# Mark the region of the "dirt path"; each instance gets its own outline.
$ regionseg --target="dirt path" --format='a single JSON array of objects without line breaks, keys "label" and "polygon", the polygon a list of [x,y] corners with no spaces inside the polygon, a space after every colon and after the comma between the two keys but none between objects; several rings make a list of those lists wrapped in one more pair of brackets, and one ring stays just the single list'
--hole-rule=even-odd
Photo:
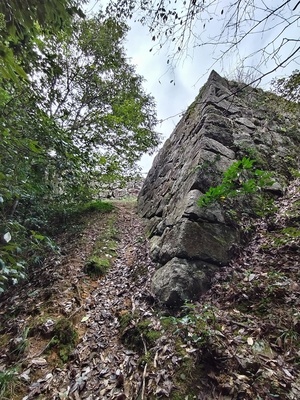
[{"label": "dirt path", "polygon": [[[141,221],[136,214],[134,203],[116,202],[114,213],[90,215],[84,229],[74,231],[72,235],[63,234],[58,241],[61,248],[61,253],[48,258],[45,263],[31,274],[30,280],[20,286],[12,288],[0,302],[0,398],[4,400],[152,400],[161,399],[184,400],[238,400],[267,399],[296,400],[300,398],[300,271],[300,182],[299,178],[275,204],[276,212],[269,217],[250,221],[254,235],[248,244],[227,267],[222,268],[215,276],[211,289],[196,302],[186,304],[178,312],[164,309],[154,301],[150,291],[150,279],[155,269],[148,256],[148,249]],[[92,279],[85,272],[86,261],[97,250],[105,260],[113,259],[107,274],[99,279]]]},{"label": "dirt path", "polygon": [[[20,382],[10,388],[9,399],[122,399],[135,399],[144,398],[145,370],[137,365],[140,355],[137,351],[130,350],[122,344],[121,335],[125,336],[132,316],[151,315],[151,296],[149,290],[149,277],[154,270],[147,253],[147,247],[140,219],[136,216],[134,203],[124,203],[120,202],[115,204],[116,208],[115,215],[119,241],[116,257],[111,268],[104,277],[96,281],[90,279],[83,272],[84,262],[92,250],[94,242],[102,235],[107,223],[107,216],[101,217],[91,220],[85,230],[71,241],[66,240],[61,243],[64,256],[57,256],[47,261],[47,265],[34,274],[31,280],[18,289],[13,289],[2,303],[1,317],[2,351],[0,362],[1,372],[16,364]],[[73,327],[77,334],[77,345],[71,354],[67,363],[63,364],[59,358],[61,350],[51,344],[54,320],[63,319],[67,322],[61,327],[66,336],[73,336]],[[68,338],[60,335],[61,341],[68,345]],[[18,348],[22,342],[24,349]]]},{"label": "dirt path", "polygon": [[136,367],[139,356],[136,352],[126,349],[120,340],[120,327],[119,316],[130,315],[138,308],[140,312],[149,308],[145,300],[149,297],[148,288],[148,276],[147,271],[151,273],[152,267],[148,257],[141,225],[131,205],[119,203],[117,207],[118,211],[118,229],[121,240],[118,251],[118,256],[113,265],[105,277],[98,282],[98,286],[86,300],[84,305],[85,315],[82,320],[87,319],[85,323],[87,329],[73,355],[73,360],[63,369],[55,370],[48,378],[49,382],[48,397],[83,399],[135,399],[142,390],[143,378],[143,371]]}]

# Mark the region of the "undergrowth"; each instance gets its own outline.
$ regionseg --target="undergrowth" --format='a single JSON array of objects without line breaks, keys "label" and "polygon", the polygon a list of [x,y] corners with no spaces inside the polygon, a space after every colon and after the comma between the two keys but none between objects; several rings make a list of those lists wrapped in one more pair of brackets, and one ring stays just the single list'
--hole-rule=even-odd
[{"label": "undergrowth", "polygon": [[85,203],[63,205],[59,205],[55,209],[45,210],[38,210],[27,214],[25,220],[11,219],[5,218],[4,212],[2,221],[0,224],[0,294],[4,292],[6,287],[12,284],[16,284],[27,276],[28,269],[39,268],[42,264],[47,254],[59,252],[60,250],[53,239],[54,236],[68,230],[68,233],[77,232],[82,227],[85,222],[84,215],[91,213],[110,213],[113,209],[113,205],[108,202],[104,202],[100,200],[96,200]]},{"label": "undergrowth", "polygon": [[12,368],[1,371],[0,372],[0,398],[4,400],[9,400],[13,399],[15,387],[18,385],[18,373],[16,368]]}]

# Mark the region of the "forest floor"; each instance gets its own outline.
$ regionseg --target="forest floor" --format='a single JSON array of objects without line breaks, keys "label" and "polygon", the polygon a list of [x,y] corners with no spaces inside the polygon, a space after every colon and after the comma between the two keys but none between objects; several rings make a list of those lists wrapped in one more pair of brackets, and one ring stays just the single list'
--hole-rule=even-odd
[{"label": "forest floor", "polygon": [[[247,247],[239,252],[229,266],[220,270],[215,278],[211,289],[197,302],[187,304],[179,311],[168,310],[156,302],[151,293],[150,280],[155,268],[148,255],[148,246],[142,222],[135,212],[135,201],[116,201],[112,212],[103,214],[95,212],[85,216],[84,223],[72,228],[56,238],[61,252],[48,256],[42,266],[32,271],[28,280],[10,289],[0,300],[0,398],[12,400],[47,399],[129,400],[160,399],[186,400],[197,399],[257,400],[286,399],[300,399],[300,187],[298,179],[277,203],[277,210],[271,218],[260,219],[252,222],[252,229],[255,233]],[[103,268],[103,276],[96,276],[95,256]]]}]

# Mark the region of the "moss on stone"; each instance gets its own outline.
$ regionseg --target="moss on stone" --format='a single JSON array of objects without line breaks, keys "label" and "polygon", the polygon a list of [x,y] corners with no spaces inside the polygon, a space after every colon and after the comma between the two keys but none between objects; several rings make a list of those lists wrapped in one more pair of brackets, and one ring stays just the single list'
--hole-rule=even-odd
[{"label": "moss on stone", "polygon": [[[176,388],[171,394],[170,399],[174,400],[181,399],[194,399],[199,393],[199,387],[203,386],[203,380],[205,377],[204,369],[204,365],[199,362],[195,357],[187,355],[182,349],[182,347],[179,347],[178,350],[182,355],[182,360],[181,364],[177,370],[174,377],[174,383]],[[178,347],[183,344],[178,343]]]},{"label": "moss on stone", "polygon": [[175,318],[171,316],[167,316],[165,317],[161,317],[160,321],[162,326],[165,330],[172,330],[172,327],[174,330],[174,322]]},{"label": "moss on stone", "polygon": [[54,334],[61,344],[69,344],[74,345],[77,339],[77,333],[74,328],[73,325],[69,319],[65,318],[60,318],[55,324],[53,332]]}]

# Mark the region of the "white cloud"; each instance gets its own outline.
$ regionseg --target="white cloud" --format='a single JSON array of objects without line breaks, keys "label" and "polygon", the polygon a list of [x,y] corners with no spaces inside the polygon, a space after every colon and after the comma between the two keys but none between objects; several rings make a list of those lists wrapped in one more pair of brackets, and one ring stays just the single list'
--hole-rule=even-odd
[{"label": "white cloud", "polygon": [[[151,38],[146,28],[137,23],[133,23],[127,37],[126,47],[128,56],[136,67],[137,72],[145,78],[144,86],[146,91],[151,93],[157,102],[158,119],[165,121],[157,125],[157,130],[163,134],[164,141],[170,135],[179,121],[183,113],[194,100],[207,78],[206,76],[199,80],[199,77],[204,74],[207,69],[208,71],[211,60],[208,49],[204,49],[200,52],[195,53],[194,58],[188,57],[177,65],[174,71],[167,63],[168,57],[165,48],[159,52],[149,51],[153,45]],[[140,163],[143,172],[147,172],[150,168],[154,157],[144,155]]]},{"label": "white cloud", "polygon": [[[254,53],[272,38],[275,33],[280,33],[281,26],[279,24],[276,29],[254,35],[248,35],[239,49],[240,55],[233,52],[221,61],[216,61],[221,50],[225,50],[227,46],[221,46],[217,49],[213,46],[206,46],[190,48],[189,53],[185,58],[179,61],[174,70],[167,64],[168,56],[167,48],[162,48],[159,53],[154,49],[150,51],[154,44],[146,27],[132,21],[129,21],[131,28],[127,37],[126,47],[128,56],[136,67],[136,71],[146,79],[144,86],[146,91],[154,96],[157,104],[158,118],[165,121],[157,126],[157,130],[163,133],[164,140],[170,135],[180,119],[181,115],[192,102],[207,79],[212,66],[218,73],[230,75],[237,65],[241,64],[241,59],[247,55]],[[209,36],[214,36],[219,32],[223,22],[221,15],[221,10],[233,2],[228,0],[220,0],[219,5],[216,9],[217,17],[209,23],[206,38],[203,34],[202,40],[207,41]],[[262,86],[267,87],[272,77],[291,73],[298,66],[294,61],[262,81]],[[296,23],[283,32],[283,36],[298,38],[298,27]],[[140,165],[144,172],[148,171],[154,158],[147,155],[142,158]],[[265,72],[273,68],[279,61],[275,59],[270,61],[265,65],[261,65],[261,72]],[[245,61],[245,66],[253,66],[259,60],[255,57]],[[282,36],[274,44],[271,50],[280,47]],[[281,0],[273,0],[272,7],[281,6]],[[274,19],[269,19],[263,28],[268,29],[268,24],[274,24]],[[257,13],[255,17],[260,18],[259,7],[255,4]],[[203,31],[201,23],[198,27],[199,32]],[[101,4],[106,4],[108,0],[102,0]],[[176,84],[169,83],[172,79]],[[290,43],[291,47],[296,43]]]}]

